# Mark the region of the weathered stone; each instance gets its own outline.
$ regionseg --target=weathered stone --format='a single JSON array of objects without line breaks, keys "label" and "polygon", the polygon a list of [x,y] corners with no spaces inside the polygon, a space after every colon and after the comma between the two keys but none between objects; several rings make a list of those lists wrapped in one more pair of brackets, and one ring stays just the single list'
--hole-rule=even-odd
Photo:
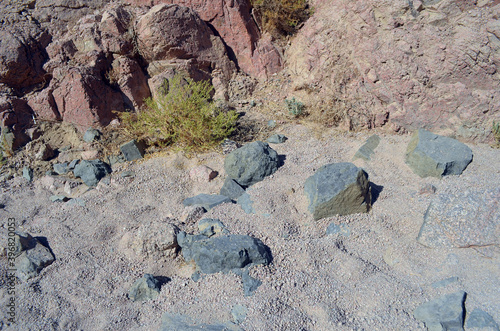
[{"label": "weathered stone", "polygon": [[41,244],[37,239],[26,233],[16,233],[15,237],[16,245],[16,251],[19,255],[16,256],[16,275],[22,280],[26,281],[29,279],[37,276],[43,268],[51,264],[55,259],[53,255],[48,248]]},{"label": "weathered stone", "polygon": [[257,288],[263,283],[258,279],[254,278],[250,276],[248,270],[243,270],[241,275],[242,279],[243,287],[245,296],[250,296],[254,295]]},{"label": "weathered stone", "polygon": [[279,164],[279,160],[277,152],[270,148],[268,144],[258,141],[244,145],[244,146],[235,150],[226,156],[224,163],[226,174],[240,185],[244,187],[252,185],[262,180],[266,177],[274,173],[278,168]]},{"label": "weathered stone", "polygon": [[317,170],[315,174],[307,179],[304,186],[305,193],[309,201],[309,211],[312,213],[315,220],[336,215],[344,215],[358,213],[368,212],[371,202],[371,194],[369,186],[368,175],[361,169],[350,163],[334,163],[323,166]]},{"label": "weathered stone", "polygon": [[422,177],[426,177],[430,176],[440,178],[447,175],[460,175],[472,160],[473,156],[471,149],[467,146],[454,139],[437,135],[426,130],[420,129],[413,135],[406,152],[406,162],[415,173]]},{"label": "weathered stone", "polygon": [[224,231],[227,232],[225,225],[218,219],[213,219],[205,218],[207,219],[203,219],[198,222],[198,227],[199,233],[207,237],[211,237],[214,235]]},{"label": "weathered stone", "polygon": [[51,201],[54,202],[66,202],[70,200],[72,199],[67,197],[68,196],[60,195],[52,195],[50,198]]},{"label": "weathered stone", "polygon": [[75,159],[73,160],[69,163],[67,167],[68,167],[69,170],[73,170],[80,161],[79,159]]},{"label": "weathered stone", "polygon": [[239,324],[241,324],[246,318],[248,312],[248,308],[245,306],[237,304],[232,308],[231,313],[234,323]]},{"label": "weathered stone", "polygon": [[353,157],[353,160],[360,158],[367,161],[370,161],[375,149],[377,148],[380,142],[380,137],[377,135],[371,135],[366,141],[358,150]]},{"label": "weathered stone", "polygon": [[230,178],[226,178],[222,187],[220,191],[220,195],[223,195],[233,200],[235,200],[239,198],[245,191],[237,182]]},{"label": "weathered stone", "polygon": [[349,227],[347,224],[343,224],[337,225],[336,224],[332,222],[327,228],[326,231],[326,235],[332,235],[337,234],[345,237],[349,237],[351,232]]},{"label": "weathered stone", "polygon": [[200,165],[192,169],[189,173],[190,178],[193,180],[200,182],[208,182],[215,178],[218,174],[217,172],[210,168],[204,165]]},{"label": "weathered stone", "polygon": [[244,331],[236,325],[230,322],[224,323],[210,324],[196,323],[190,318],[186,316],[177,314],[172,314],[165,312],[162,316],[162,323],[159,331],[223,331]]},{"label": "weathered stone", "polygon": [[59,175],[63,175],[67,174],[70,170],[67,163],[56,163],[58,164],[54,164],[53,167],[54,172]]},{"label": "weathered stone", "polygon": [[415,318],[425,323],[429,331],[464,330],[463,328],[465,312],[465,303],[466,293],[462,291],[443,296],[425,303],[424,303],[415,309],[414,314]]},{"label": "weathered stone", "polygon": [[119,147],[124,156],[127,161],[131,161],[143,158],[145,146],[142,142],[138,142],[135,140],[133,140],[126,143]]},{"label": "weathered stone", "polygon": [[75,176],[81,178],[86,185],[90,187],[96,186],[101,178],[105,177],[107,174],[111,173],[111,170],[107,164],[99,160],[94,160],[90,161],[84,160],[77,165],[75,167],[73,172]]},{"label": "weathered stone", "polygon": [[204,207],[194,205],[196,206],[190,206],[186,207],[183,214],[180,221],[186,224],[192,224],[200,220],[204,213],[208,212],[207,211]]},{"label": "weathered stone", "polygon": [[275,134],[271,136],[267,139],[268,144],[269,143],[280,144],[286,142],[287,138],[288,139],[285,135],[281,134]]},{"label": "weathered stone", "polygon": [[100,138],[101,134],[102,133],[98,130],[93,128],[89,128],[84,134],[83,136],[83,140],[88,143],[91,143]]},{"label": "weathered stone", "polygon": [[221,195],[198,194],[197,196],[185,199],[183,202],[183,206],[199,206],[203,207],[207,211],[211,209],[220,204],[230,202],[232,200],[225,196]]},{"label": "weathered stone", "polygon": [[131,256],[139,257],[143,259],[153,257],[153,258],[166,257],[173,257],[176,255],[178,247],[177,240],[177,235],[179,231],[178,227],[171,223],[168,221],[161,221],[155,220],[147,221],[143,221],[138,229],[132,232],[128,232],[124,234],[120,241],[120,246],[127,255]]},{"label": "weathered stone", "polygon": [[184,232],[180,232],[177,237],[177,241],[182,249],[182,255],[187,262],[193,261],[201,272],[206,273],[227,272],[231,270],[259,264],[266,265],[271,262],[271,255],[268,247],[266,246],[258,239],[243,235],[227,235],[219,237],[209,238],[202,235],[188,235]]},{"label": "weathered stone", "polygon": [[35,159],[38,160],[42,161],[46,161],[53,157],[54,155],[54,151],[49,144],[42,144],[39,150],[35,155]]},{"label": "weathered stone", "polygon": [[430,204],[424,216],[424,221],[417,238],[418,242],[425,246],[433,248],[444,247],[460,247],[500,245],[500,207],[498,203],[500,200],[500,188],[481,192],[477,191],[468,191],[457,194],[449,194],[445,193],[436,195]]},{"label": "weathered stone", "polygon": [[256,211],[253,206],[253,202],[251,199],[250,195],[246,192],[244,192],[239,198],[238,196],[237,202],[245,212],[245,213],[250,214],[254,214],[257,212]]},{"label": "weathered stone", "polygon": [[33,169],[32,169],[29,167],[25,166],[22,171],[22,175],[28,182],[32,182],[33,180]]},{"label": "weathered stone", "polygon": [[474,328],[490,330],[495,331],[499,331],[500,329],[498,325],[491,315],[486,312],[476,308],[472,312],[467,319],[466,323],[467,329]]},{"label": "weathered stone", "polygon": [[149,300],[154,300],[159,295],[161,286],[159,281],[154,277],[150,274],[145,274],[144,276],[136,281],[130,289],[128,296],[132,301],[141,301],[141,302]]}]

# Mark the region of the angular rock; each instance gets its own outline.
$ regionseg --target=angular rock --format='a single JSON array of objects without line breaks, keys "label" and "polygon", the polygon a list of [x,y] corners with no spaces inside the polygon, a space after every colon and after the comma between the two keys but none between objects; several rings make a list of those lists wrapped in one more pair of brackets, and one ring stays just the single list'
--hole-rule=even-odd
[{"label": "angular rock", "polygon": [[43,161],[47,161],[48,160],[54,156],[54,151],[49,144],[42,144],[39,151],[36,153],[35,158],[37,160]]},{"label": "angular rock", "polygon": [[68,196],[60,195],[52,195],[50,198],[51,201],[54,202],[66,202],[70,200],[72,199],[67,197]]},{"label": "angular rock", "polygon": [[128,109],[140,109],[144,104],[144,100],[150,97],[151,95],[146,76],[138,63],[134,60],[126,56],[120,56],[113,61],[112,66],[112,72],[116,73],[118,77],[115,83],[119,86],[121,91],[123,94],[123,99],[124,103]]},{"label": "angular rock", "polygon": [[161,286],[159,280],[158,280],[150,274],[145,274],[144,276],[136,281],[130,289],[128,296],[132,301],[141,301],[141,302],[155,299],[159,295]]},{"label": "angular rock", "polygon": [[267,139],[268,144],[269,143],[280,144],[286,142],[287,138],[288,139],[285,135],[281,134],[275,134],[271,136]]},{"label": "angular rock", "polygon": [[257,141],[245,145],[242,147],[235,150],[226,156],[224,163],[225,170],[228,177],[234,180],[240,185],[244,187],[252,185],[262,180],[266,177],[274,173],[278,168],[279,164],[279,160],[277,152],[271,148],[267,143]]},{"label": "angular rock", "polygon": [[70,170],[68,166],[68,163],[56,163],[58,164],[54,164],[53,167],[54,172],[59,175],[63,175],[67,174]]},{"label": "angular rock", "polygon": [[232,200],[225,196],[221,195],[198,194],[197,196],[185,199],[183,202],[183,206],[199,206],[203,207],[207,211],[211,209],[220,204],[230,202]]},{"label": "angular rock", "polygon": [[421,177],[426,177],[430,176],[440,178],[447,175],[460,175],[472,160],[473,156],[472,151],[468,146],[454,139],[448,137],[440,136],[426,130],[420,129],[413,135],[407,148],[406,157],[406,162],[412,170],[415,173]]},{"label": "angular rock", "polygon": [[144,259],[151,257],[155,258],[162,257],[175,257],[178,248],[177,237],[179,229],[167,219],[167,221],[162,221],[154,220],[142,222],[139,228],[135,231],[125,233],[120,242],[120,246],[127,254],[137,256]]},{"label": "angular rock", "polygon": [[434,288],[438,288],[445,287],[448,285],[458,281],[459,278],[455,276],[454,277],[450,277],[434,283],[430,285]]},{"label": "angular rock", "polygon": [[268,247],[266,246],[258,239],[243,235],[228,235],[219,237],[209,238],[202,235],[188,235],[184,232],[180,232],[177,238],[179,245],[182,249],[182,255],[187,262],[194,261],[198,270],[204,273],[208,273],[227,272],[233,269],[237,269],[259,264],[267,265],[271,262],[272,258]]},{"label": "angular rock", "polygon": [[83,136],[83,140],[88,143],[91,143],[100,138],[101,134],[102,133],[98,130],[93,128],[89,128],[84,134]]},{"label": "angular rock", "polygon": [[144,155],[144,151],[145,147],[144,144],[135,140],[132,140],[128,142],[119,147],[124,156],[127,161],[131,161],[139,159],[142,159]]},{"label": "angular rock", "polygon": [[353,160],[360,158],[366,161],[370,161],[371,157],[374,153],[374,151],[378,146],[380,142],[380,137],[377,135],[371,135],[366,141],[358,150],[353,157]]},{"label": "angular rock", "polygon": [[315,174],[307,179],[304,186],[305,193],[309,201],[309,205],[308,209],[312,213],[315,220],[336,215],[343,215],[368,212],[371,202],[371,194],[369,186],[368,176],[362,169],[357,167],[351,163],[333,163],[323,166],[317,170]]},{"label": "angular rock", "polygon": [[26,233],[16,233],[15,237],[16,245],[16,254],[18,254],[15,259],[15,263],[16,275],[22,280],[26,281],[29,279],[37,276],[43,268],[51,264],[55,259],[55,258],[49,249],[40,243],[37,239]]},{"label": "angular rock", "polygon": [[223,195],[233,200],[235,200],[239,198],[245,191],[237,182],[230,178],[226,178],[222,187],[220,191],[220,195]]},{"label": "angular rock", "polygon": [[237,202],[245,212],[245,213],[250,214],[254,214],[257,212],[256,211],[253,206],[253,202],[251,199],[250,195],[246,192],[244,192],[237,200]]},{"label": "angular rock", "polygon": [[213,219],[205,218],[207,219],[203,219],[198,222],[198,227],[199,233],[207,237],[211,237],[216,234],[225,231],[227,232],[225,225],[218,219]]},{"label": "angular rock", "polygon": [[500,200],[500,188],[491,190],[483,191],[468,191],[456,194],[449,194],[445,193],[436,195],[430,204],[425,214],[423,223],[417,238],[418,242],[427,247],[435,248],[444,247],[466,247],[477,246],[500,245],[500,207],[498,203]]},{"label": "angular rock", "polygon": [[263,282],[258,279],[254,278],[250,276],[248,270],[244,270],[242,273],[242,278],[244,293],[245,296],[250,296],[254,295],[257,289],[262,283]]},{"label": "angular rock", "polygon": [[414,314],[415,318],[425,323],[429,331],[464,330],[463,328],[465,313],[465,304],[466,292],[460,291],[447,295],[443,296],[425,303],[424,303],[415,309]]},{"label": "angular rock", "polygon": [[193,180],[200,182],[208,182],[215,178],[218,174],[217,172],[207,166],[201,165],[192,169],[189,173],[190,178]]},{"label": "angular rock", "polygon": [[22,171],[22,175],[28,182],[32,182],[33,180],[33,169],[32,169],[29,167],[25,166]]},{"label": "angular rock", "polygon": [[69,166],[67,166],[69,170],[74,170],[74,169],[76,166],[80,161],[79,159],[75,159],[71,161],[68,165]]},{"label": "angular rock", "polygon": [[476,308],[472,312],[467,319],[466,323],[467,329],[472,328],[485,329],[494,331],[498,331],[500,330],[499,326],[496,322],[491,315],[484,311]]},{"label": "angular rock", "polygon": [[75,166],[73,172],[75,176],[81,178],[84,183],[88,186],[93,187],[97,185],[101,178],[105,177],[107,174],[111,173],[111,170],[107,164],[99,160],[94,160],[90,161],[84,160],[79,163],[79,164]]},{"label": "angular rock", "polygon": [[190,318],[186,316],[177,314],[172,314],[165,312],[162,316],[162,323],[159,331],[223,331],[244,331],[236,325],[230,322],[213,324],[196,323]]}]

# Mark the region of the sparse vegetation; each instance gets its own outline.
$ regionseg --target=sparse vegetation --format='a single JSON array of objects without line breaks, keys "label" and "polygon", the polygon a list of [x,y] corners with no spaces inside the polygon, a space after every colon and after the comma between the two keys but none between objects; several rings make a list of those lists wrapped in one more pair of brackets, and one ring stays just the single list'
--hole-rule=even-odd
[{"label": "sparse vegetation", "polygon": [[494,146],[495,147],[499,148],[500,146],[500,122],[493,122],[491,130],[494,136],[495,141]]},{"label": "sparse vegetation", "polygon": [[127,131],[132,135],[141,139],[145,139],[151,144],[162,146],[173,145],[185,150],[204,150],[214,147],[234,131],[238,115],[234,110],[223,111],[218,108],[211,98],[212,87],[208,81],[196,82],[189,78],[183,78],[178,74],[169,81],[166,89],[155,99],[149,98],[145,100],[146,107],[136,113],[131,112],[119,114],[121,119]]},{"label": "sparse vegetation", "polygon": [[292,99],[285,99],[285,103],[288,110],[289,114],[295,116],[293,117],[297,117],[303,114],[304,106],[304,104],[302,102],[298,101],[293,97]]},{"label": "sparse vegetation", "polygon": [[300,27],[300,25],[310,17],[311,11],[307,0],[252,0],[251,3],[255,11],[255,17],[263,30],[270,33],[275,37],[294,34]]}]

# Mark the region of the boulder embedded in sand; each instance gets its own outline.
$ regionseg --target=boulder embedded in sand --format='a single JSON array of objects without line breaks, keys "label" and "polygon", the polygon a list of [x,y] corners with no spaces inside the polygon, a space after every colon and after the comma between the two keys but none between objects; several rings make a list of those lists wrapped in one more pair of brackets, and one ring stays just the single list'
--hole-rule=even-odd
[{"label": "boulder embedded in sand", "polygon": [[354,164],[345,162],[328,164],[317,170],[315,174],[307,179],[304,186],[304,189],[309,201],[309,211],[312,213],[315,220],[336,215],[343,215],[368,212],[371,202],[371,194],[369,186],[368,176],[361,168],[357,168]]},{"label": "boulder embedded in sand", "polygon": [[414,172],[421,177],[426,177],[430,176],[440,178],[447,175],[460,175],[472,160],[473,156],[472,151],[468,146],[454,139],[448,137],[440,136],[426,130],[420,129],[413,135],[407,148],[406,157],[406,162]]},{"label": "boulder embedded in sand", "polygon": [[17,276],[22,280],[26,281],[29,279],[37,276],[43,268],[51,264],[55,259],[49,248],[48,248],[41,244],[39,240],[26,233],[15,233],[15,250],[13,253],[16,255],[15,260],[15,267]]},{"label": "boulder embedded in sand", "polygon": [[424,303],[415,309],[414,314],[415,318],[425,323],[427,329],[431,331],[460,330],[464,330],[463,328],[465,312],[465,304],[466,293],[463,291],[459,291],[454,293],[437,298],[428,302]]},{"label": "boulder embedded in sand", "polygon": [[256,141],[245,145],[242,147],[235,150],[226,156],[224,163],[225,170],[228,176],[242,186],[249,186],[261,181],[266,177],[274,173],[278,168],[279,164],[279,160],[277,152],[271,148],[270,148],[268,144],[260,141]]},{"label": "boulder embedded in sand", "polygon": [[92,160],[90,161],[84,160],[77,164],[73,170],[75,177],[80,177],[87,186],[92,187],[97,185],[101,178],[105,177],[107,174],[111,173],[111,170],[107,164],[99,160]]}]

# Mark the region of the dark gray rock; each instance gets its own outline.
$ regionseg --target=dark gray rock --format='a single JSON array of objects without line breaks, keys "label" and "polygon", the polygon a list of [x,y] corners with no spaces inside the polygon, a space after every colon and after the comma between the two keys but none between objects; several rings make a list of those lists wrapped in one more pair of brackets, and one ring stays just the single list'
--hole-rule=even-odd
[{"label": "dark gray rock", "polygon": [[307,179],[304,186],[305,193],[309,201],[309,211],[312,213],[315,220],[336,215],[343,215],[368,212],[371,201],[371,194],[369,185],[368,176],[363,170],[350,163],[332,163],[324,166],[317,170],[315,174]]},{"label": "dark gray rock", "polygon": [[23,178],[25,178],[28,182],[32,182],[33,180],[33,169],[32,169],[29,167],[25,166],[24,168],[23,166],[22,174]]},{"label": "dark gray rock", "polygon": [[414,314],[415,318],[425,323],[429,331],[464,330],[463,328],[465,312],[465,308],[464,303],[465,303],[466,293],[462,291],[443,296],[428,302],[424,303],[415,309]]},{"label": "dark gray rock", "polygon": [[246,296],[253,296],[258,287],[263,283],[258,279],[254,278],[250,276],[248,270],[244,270],[242,274],[242,280],[244,292],[245,297]]},{"label": "dark gray rock", "polygon": [[101,135],[101,132],[98,130],[93,128],[89,128],[84,134],[83,139],[85,142],[90,143],[94,142],[94,141],[99,139]]},{"label": "dark gray rock", "polygon": [[380,142],[380,137],[377,135],[371,135],[365,142],[358,150],[353,157],[353,160],[358,159],[362,159],[368,161],[372,160],[371,159],[372,154],[373,155],[375,150],[378,146]]},{"label": "dark gray rock", "polygon": [[237,182],[230,178],[226,178],[226,179],[220,191],[220,195],[223,195],[233,200],[235,200],[239,198],[245,191]]},{"label": "dark gray rock", "polygon": [[498,325],[491,315],[481,310],[476,308],[472,312],[467,319],[466,325],[468,329],[471,328],[485,329],[495,331],[499,331],[500,329]]},{"label": "dark gray rock", "polygon": [[73,172],[75,176],[81,178],[86,185],[90,187],[96,186],[100,180],[100,179],[104,177],[111,172],[110,167],[105,163],[99,160],[93,160],[89,161],[87,160],[83,160],[75,167]]},{"label": "dark gray rock", "polygon": [[423,223],[417,238],[418,242],[425,246],[433,248],[444,247],[460,247],[500,245],[500,206],[497,201],[500,201],[500,188],[481,192],[477,191],[468,191],[457,194],[450,194],[444,193],[436,195],[431,202],[425,214]]},{"label": "dark gray rock", "polygon": [[255,214],[256,212],[254,208],[253,207],[253,202],[250,197],[250,195],[246,192],[244,192],[237,200],[237,202],[241,207],[247,214]]},{"label": "dark gray rock", "polygon": [[144,154],[145,147],[143,143],[142,142],[138,142],[135,140],[133,140],[126,143],[119,147],[124,156],[127,161],[131,161],[143,158]]},{"label": "dark gray rock", "polygon": [[225,225],[218,219],[214,219],[207,218],[200,220],[198,223],[198,227],[199,233],[207,237],[211,237],[216,234],[223,232],[227,232]]},{"label": "dark gray rock", "polygon": [[244,331],[236,325],[230,322],[222,323],[210,324],[196,323],[190,318],[186,316],[177,314],[171,314],[167,312],[162,315],[162,323],[159,331],[198,331],[196,330],[205,331]]},{"label": "dark gray rock", "polygon": [[54,172],[59,175],[63,175],[67,174],[70,170],[68,166],[68,163],[56,163],[58,164],[54,164],[53,167]]},{"label": "dark gray rock", "polygon": [[246,318],[248,312],[248,308],[242,305],[237,304],[232,308],[231,313],[234,323],[239,324],[241,324]]},{"label": "dark gray rock", "polygon": [[55,259],[55,258],[49,249],[40,243],[37,239],[26,233],[16,233],[15,238],[15,250],[16,254],[15,263],[16,274],[18,278],[25,281],[38,275],[43,268],[51,264]]},{"label": "dark gray rock", "polygon": [[343,224],[337,225],[336,224],[332,222],[327,228],[326,231],[326,235],[331,235],[338,234],[345,237],[349,237],[350,235],[350,229],[348,225],[347,224]]},{"label": "dark gray rock", "polygon": [[185,199],[183,202],[184,207],[185,206],[199,206],[203,207],[207,211],[220,204],[232,201],[227,196],[219,195],[199,194],[197,196]]},{"label": "dark gray rock", "polygon": [[50,198],[51,201],[54,202],[66,202],[68,201],[72,199],[63,195],[52,195]]},{"label": "dark gray rock", "polygon": [[130,289],[128,296],[132,301],[143,301],[152,300],[156,298],[159,294],[161,285],[159,280],[158,280],[150,274],[145,274],[144,276],[136,281]]},{"label": "dark gray rock", "polygon": [[274,173],[278,168],[279,164],[279,160],[277,152],[270,148],[268,144],[258,141],[244,145],[243,147],[242,147],[235,150],[226,156],[224,163],[226,174],[240,185],[246,187],[254,184],[262,180],[266,177]]},{"label": "dark gray rock", "polygon": [[182,249],[181,253],[187,262],[194,261],[198,269],[204,273],[208,273],[227,272],[234,269],[260,264],[266,265],[271,262],[272,258],[268,247],[266,246],[258,239],[243,235],[228,235],[211,238],[201,235],[188,235],[184,232],[180,232],[177,236],[177,242]]},{"label": "dark gray rock", "polygon": [[279,144],[286,142],[287,138],[288,139],[285,135],[281,134],[275,134],[271,136],[267,139],[267,141],[268,143]]},{"label": "dark gray rock", "polygon": [[430,176],[440,178],[447,175],[460,175],[472,160],[473,158],[472,150],[464,144],[454,139],[448,137],[440,136],[425,130],[420,129],[413,135],[407,148],[406,157],[406,162],[414,173],[422,177],[426,177]]}]

